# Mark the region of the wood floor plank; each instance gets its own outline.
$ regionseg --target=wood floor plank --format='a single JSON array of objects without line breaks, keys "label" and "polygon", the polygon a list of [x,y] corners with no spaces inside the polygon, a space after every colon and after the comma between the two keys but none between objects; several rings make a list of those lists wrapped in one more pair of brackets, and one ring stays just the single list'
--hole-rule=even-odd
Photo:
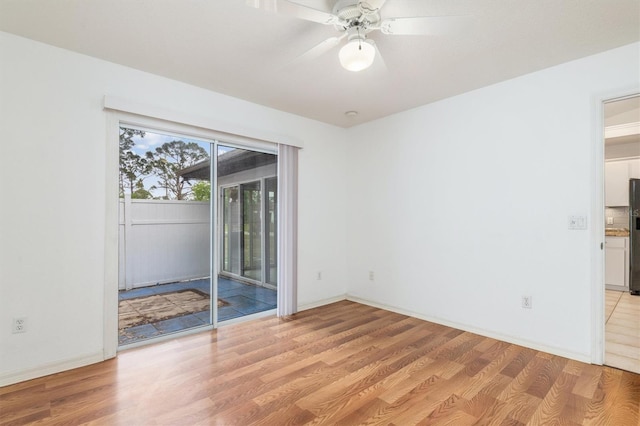
[{"label": "wood floor plank", "polygon": [[640,401],[640,375],[624,371],[622,375],[619,391],[614,404],[616,408],[616,412],[615,415],[622,421],[634,421],[640,425],[640,408],[638,405],[638,401]]},{"label": "wood floor plank", "polygon": [[503,348],[502,353],[496,353],[491,361],[482,369],[475,374],[474,381],[461,392],[460,396],[469,400],[475,397],[477,394],[486,389],[487,383],[492,383],[494,378],[499,374],[506,364],[511,362],[514,357],[518,354],[517,348],[513,346],[508,346]]},{"label": "wood floor plank", "polygon": [[369,424],[395,424],[399,425],[410,424],[414,424],[426,417],[443,401],[439,400],[430,400],[426,395],[430,388],[440,381],[439,376],[430,376],[415,386],[409,391],[393,402],[387,405],[384,409],[379,411],[366,422]]},{"label": "wood floor plank", "polygon": [[577,376],[572,375],[561,371],[557,376],[549,390],[545,395],[543,399],[534,412],[530,420],[531,424],[546,424],[552,419],[562,419],[562,414],[570,394],[577,380]]},{"label": "wood floor plank", "polygon": [[543,399],[551,388],[559,374],[561,373],[568,360],[558,357],[554,357],[549,359],[545,364],[541,370],[539,370],[535,380],[527,390],[526,392],[538,398]]},{"label": "wood floor plank", "polygon": [[582,367],[580,374],[572,392],[577,395],[579,395],[589,400],[593,399],[599,383],[600,377],[602,373],[602,368],[597,366],[584,364],[582,362]]},{"label": "wood floor plank", "polygon": [[[0,422],[2,426],[31,424],[145,425],[251,425],[354,424],[497,425],[640,425],[640,375],[612,368],[590,365],[352,302],[342,301],[284,318],[268,317],[121,352],[117,359],[1,388],[0,393]],[[628,302],[620,295],[616,305]],[[611,325],[618,328],[618,319]]]},{"label": "wood floor plank", "polygon": [[613,424],[613,417],[615,412],[614,408],[614,402],[618,393],[622,372],[611,368],[604,368],[600,375],[600,379],[598,383],[598,387],[590,404],[582,424],[589,425],[600,425]]},{"label": "wood floor plank", "polygon": [[443,401],[426,417],[417,423],[417,425],[458,425],[463,426],[468,425],[472,425],[476,423],[476,418],[462,410],[460,408],[469,402],[455,394],[452,394],[450,397]]},{"label": "wood floor plank", "polygon": [[396,383],[379,397],[389,403],[394,403],[400,400],[407,394],[420,387],[425,383],[431,382],[433,377],[447,379],[456,376],[454,372],[458,372],[464,368],[464,365],[458,364],[445,359],[434,360],[430,364],[426,364],[426,360],[422,364],[422,370],[413,374],[409,374],[401,381]]},{"label": "wood floor plank", "polygon": [[538,377],[539,372],[544,368],[547,361],[538,356],[535,356],[528,362],[520,372],[498,397],[501,400],[509,400],[512,396],[526,392],[528,389]]},{"label": "wood floor plank", "polygon": [[560,416],[561,419],[566,419],[567,424],[572,424],[581,425],[589,408],[590,400],[575,394],[571,392],[567,397],[565,405]]},{"label": "wood floor plank", "polygon": [[331,367],[322,363],[316,369],[304,375],[299,376],[290,382],[281,385],[260,394],[254,397],[253,401],[262,406],[278,407],[280,405],[295,404],[300,399],[315,392],[325,386],[345,376],[346,371],[336,367]]}]

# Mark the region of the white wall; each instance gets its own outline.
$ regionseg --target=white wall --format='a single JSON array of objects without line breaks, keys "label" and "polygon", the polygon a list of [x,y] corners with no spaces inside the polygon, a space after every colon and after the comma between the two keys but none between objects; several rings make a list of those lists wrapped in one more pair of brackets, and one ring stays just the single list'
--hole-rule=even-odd
[{"label": "white wall", "polygon": [[[106,171],[107,118],[101,104],[105,94],[218,122],[260,133],[277,134],[303,141],[305,145],[299,156],[300,221],[299,304],[303,306],[346,294],[346,223],[344,219],[346,159],[337,153],[344,149],[345,135],[342,129],[277,111],[174,81],[6,34],[0,33],[0,128],[2,132],[0,179],[0,291],[0,385],[101,359],[103,355],[103,290],[105,286],[105,226],[106,196],[105,177],[114,171]],[[11,334],[12,317],[28,317],[28,333]],[[317,269],[324,272],[322,282],[314,280]]]},{"label": "white wall", "polygon": [[[447,323],[585,359],[590,356],[591,256],[590,231],[567,231],[568,214],[588,215],[591,209],[594,123],[593,118],[594,99],[602,94],[638,86],[638,44],[632,45],[518,78],[348,130],[344,130],[145,73],[5,34],[0,32],[0,127],[2,131],[0,179],[0,376],[1,384],[102,359],[105,261],[106,161],[106,118],[101,103],[106,94],[268,133],[305,141],[300,156],[299,305],[308,306],[346,294]],[[10,334],[11,318],[28,316],[28,333]],[[520,309],[520,295],[533,295],[533,310]],[[368,281],[369,270],[375,271],[375,282]],[[458,226],[441,226],[443,219]]]},{"label": "white wall", "polygon": [[[639,89],[639,43],[527,75],[350,129],[349,157],[352,161],[349,184],[349,292],[352,297],[493,336],[585,360],[591,357],[591,231],[568,231],[568,215],[590,215],[595,181],[591,173],[595,166],[595,134],[594,111],[597,97],[629,88]],[[521,295],[533,296],[533,310],[521,309]],[[375,282],[368,279],[369,270],[375,271]]]}]

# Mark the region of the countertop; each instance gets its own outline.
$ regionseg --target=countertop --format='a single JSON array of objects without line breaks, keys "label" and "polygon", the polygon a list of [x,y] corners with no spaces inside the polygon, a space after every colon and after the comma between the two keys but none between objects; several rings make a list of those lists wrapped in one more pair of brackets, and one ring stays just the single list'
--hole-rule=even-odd
[{"label": "countertop", "polygon": [[605,236],[624,237],[628,237],[629,235],[629,230],[626,228],[605,228]]}]

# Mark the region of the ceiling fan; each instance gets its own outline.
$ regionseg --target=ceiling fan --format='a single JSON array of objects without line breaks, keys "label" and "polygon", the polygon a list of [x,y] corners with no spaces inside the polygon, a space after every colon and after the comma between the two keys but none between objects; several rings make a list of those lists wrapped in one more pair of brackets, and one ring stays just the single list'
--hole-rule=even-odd
[{"label": "ceiling fan", "polygon": [[311,59],[317,57],[336,46],[346,38],[347,42],[339,51],[339,59],[342,66],[347,70],[357,72],[365,69],[371,66],[376,56],[383,63],[380,53],[374,41],[366,37],[370,32],[378,30],[387,35],[437,35],[450,30],[455,22],[466,17],[456,16],[422,16],[382,18],[380,11],[387,0],[337,0],[331,12],[322,11],[288,0],[245,0],[250,7],[276,12],[325,25],[332,25],[342,34],[323,41],[299,57],[295,62]]}]

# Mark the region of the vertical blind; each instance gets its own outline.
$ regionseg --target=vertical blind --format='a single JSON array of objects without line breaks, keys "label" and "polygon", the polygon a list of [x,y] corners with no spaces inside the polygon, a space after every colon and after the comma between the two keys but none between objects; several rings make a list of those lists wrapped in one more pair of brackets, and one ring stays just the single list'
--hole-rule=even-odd
[{"label": "vertical blind", "polygon": [[279,226],[278,233],[278,297],[277,316],[285,316],[297,313],[297,234],[298,212],[297,206],[298,174],[298,148],[288,145],[279,145],[278,152],[278,190],[279,198],[278,221]]}]

